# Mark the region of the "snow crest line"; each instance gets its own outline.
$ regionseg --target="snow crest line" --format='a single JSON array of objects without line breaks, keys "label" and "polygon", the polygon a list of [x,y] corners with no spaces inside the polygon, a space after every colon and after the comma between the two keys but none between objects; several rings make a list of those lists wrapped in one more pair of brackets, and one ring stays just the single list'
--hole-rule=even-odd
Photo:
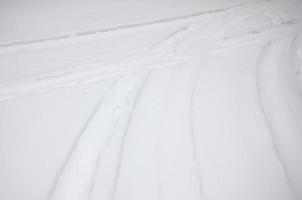
[{"label": "snow crest line", "polygon": [[229,11],[233,9],[239,8],[245,6],[254,5],[265,2],[274,1],[272,0],[261,0],[256,2],[250,3],[243,3],[232,6],[225,8],[206,11],[199,12],[191,14],[174,17],[142,23],[138,23],[134,24],[121,26],[105,29],[99,29],[80,32],[72,34],[61,35],[52,37],[31,40],[23,41],[19,41],[8,43],[0,44],[0,54],[3,54],[5,51],[10,53],[20,49],[25,49],[33,47],[38,47],[43,48],[44,46],[48,46],[57,45],[66,42],[72,42],[80,40],[80,39],[89,38],[92,36],[110,36],[116,34],[114,33],[123,34],[131,32],[136,32],[137,30],[144,29],[152,28],[159,25],[164,24],[166,25],[175,23],[182,21],[189,21],[194,19],[213,14],[217,14]]}]

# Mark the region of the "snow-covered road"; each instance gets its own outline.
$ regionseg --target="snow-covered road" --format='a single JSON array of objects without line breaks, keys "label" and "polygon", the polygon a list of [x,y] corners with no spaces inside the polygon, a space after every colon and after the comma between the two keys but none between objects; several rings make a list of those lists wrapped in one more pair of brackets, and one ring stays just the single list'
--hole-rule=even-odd
[{"label": "snow-covered road", "polygon": [[0,199],[7,200],[201,200],[302,200],[302,34],[301,30],[302,2],[291,0],[274,0],[270,1],[255,1],[227,6],[222,8],[151,21],[135,23],[108,28],[99,28],[71,33],[5,42],[0,43]]}]

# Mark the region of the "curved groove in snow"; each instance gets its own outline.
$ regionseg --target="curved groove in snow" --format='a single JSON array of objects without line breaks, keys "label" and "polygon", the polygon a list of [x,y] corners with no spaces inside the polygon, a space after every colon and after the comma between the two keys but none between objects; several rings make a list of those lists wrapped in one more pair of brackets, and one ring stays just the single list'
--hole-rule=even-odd
[{"label": "curved groove in snow", "polygon": [[280,65],[285,64],[279,59],[284,59],[284,50],[288,44],[283,41],[282,42],[270,43],[265,49],[260,59],[257,71],[257,86],[259,97],[259,106],[262,112],[273,141],[273,147],[282,167],[294,194],[298,200],[302,198],[302,177],[300,172],[302,167],[302,158],[300,152],[302,152],[302,134],[294,119],[288,103],[285,97],[283,82],[281,78],[283,74],[280,74]]}]

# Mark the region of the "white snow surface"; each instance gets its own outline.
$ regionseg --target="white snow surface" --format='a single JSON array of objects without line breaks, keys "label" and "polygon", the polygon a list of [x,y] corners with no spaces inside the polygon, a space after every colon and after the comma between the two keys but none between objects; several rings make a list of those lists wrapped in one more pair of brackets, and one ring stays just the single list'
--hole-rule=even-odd
[{"label": "white snow surface", "polygon": [[14,42],[37,40],[49,37],[58,37],[75,34],[87,31],[109,29],[115,27],[144,23],[159,20],[211,10],[217,10],[257,0],[214,0],[210,1],[190,0],[158,0],[154,1],[146,0],[65,0],[46,0],[42,1],[36,0],[0,0],[0,31],[1,35],[0,40],[0,44],[6,44]]},{"label": "white snow surface", "polygon": [[86,1],[82,0],[46,1],[3,1],[0,9],[0,200],[302,200],[302,2],[297,0],[237,0],[229,1],[165,0],[160,2],[131,0],[123,1]]}]

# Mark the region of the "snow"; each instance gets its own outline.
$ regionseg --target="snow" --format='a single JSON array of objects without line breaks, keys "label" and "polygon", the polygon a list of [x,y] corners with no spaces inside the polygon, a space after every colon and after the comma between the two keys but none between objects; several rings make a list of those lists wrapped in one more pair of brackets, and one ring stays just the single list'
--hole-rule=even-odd
[{"label": "snow", "polygon": [[237,0],[231,1],[218,0],[212,1],[172,1],[166,0],[158,2],[129,0],[122,2],[72,0],[40,2],[31,0],[27,2],[1,1],[0,14],[0,200],[142,200],[186,200],[302,200],[302,46],[301,31],[302,3],[296,0],[250,1]]},{"label": "snow", "polygon": [[219,9],[248,2],[250,0],[234,0],[230,1],[226,0],[202,1],[196,0],[163,0],[159,1],[139,0],[129,0],[125,1],[117,0],[61,0],[45,1],[29,0],[25,1],[17,0],[0,0],[0,26],[1,33],[0,44],[28,40],[32,40],[50,37],[73,34],[79,32],[90,31],[96,29],[106,29],[114,27],[141,23],[184,15],[203,11]]}]

